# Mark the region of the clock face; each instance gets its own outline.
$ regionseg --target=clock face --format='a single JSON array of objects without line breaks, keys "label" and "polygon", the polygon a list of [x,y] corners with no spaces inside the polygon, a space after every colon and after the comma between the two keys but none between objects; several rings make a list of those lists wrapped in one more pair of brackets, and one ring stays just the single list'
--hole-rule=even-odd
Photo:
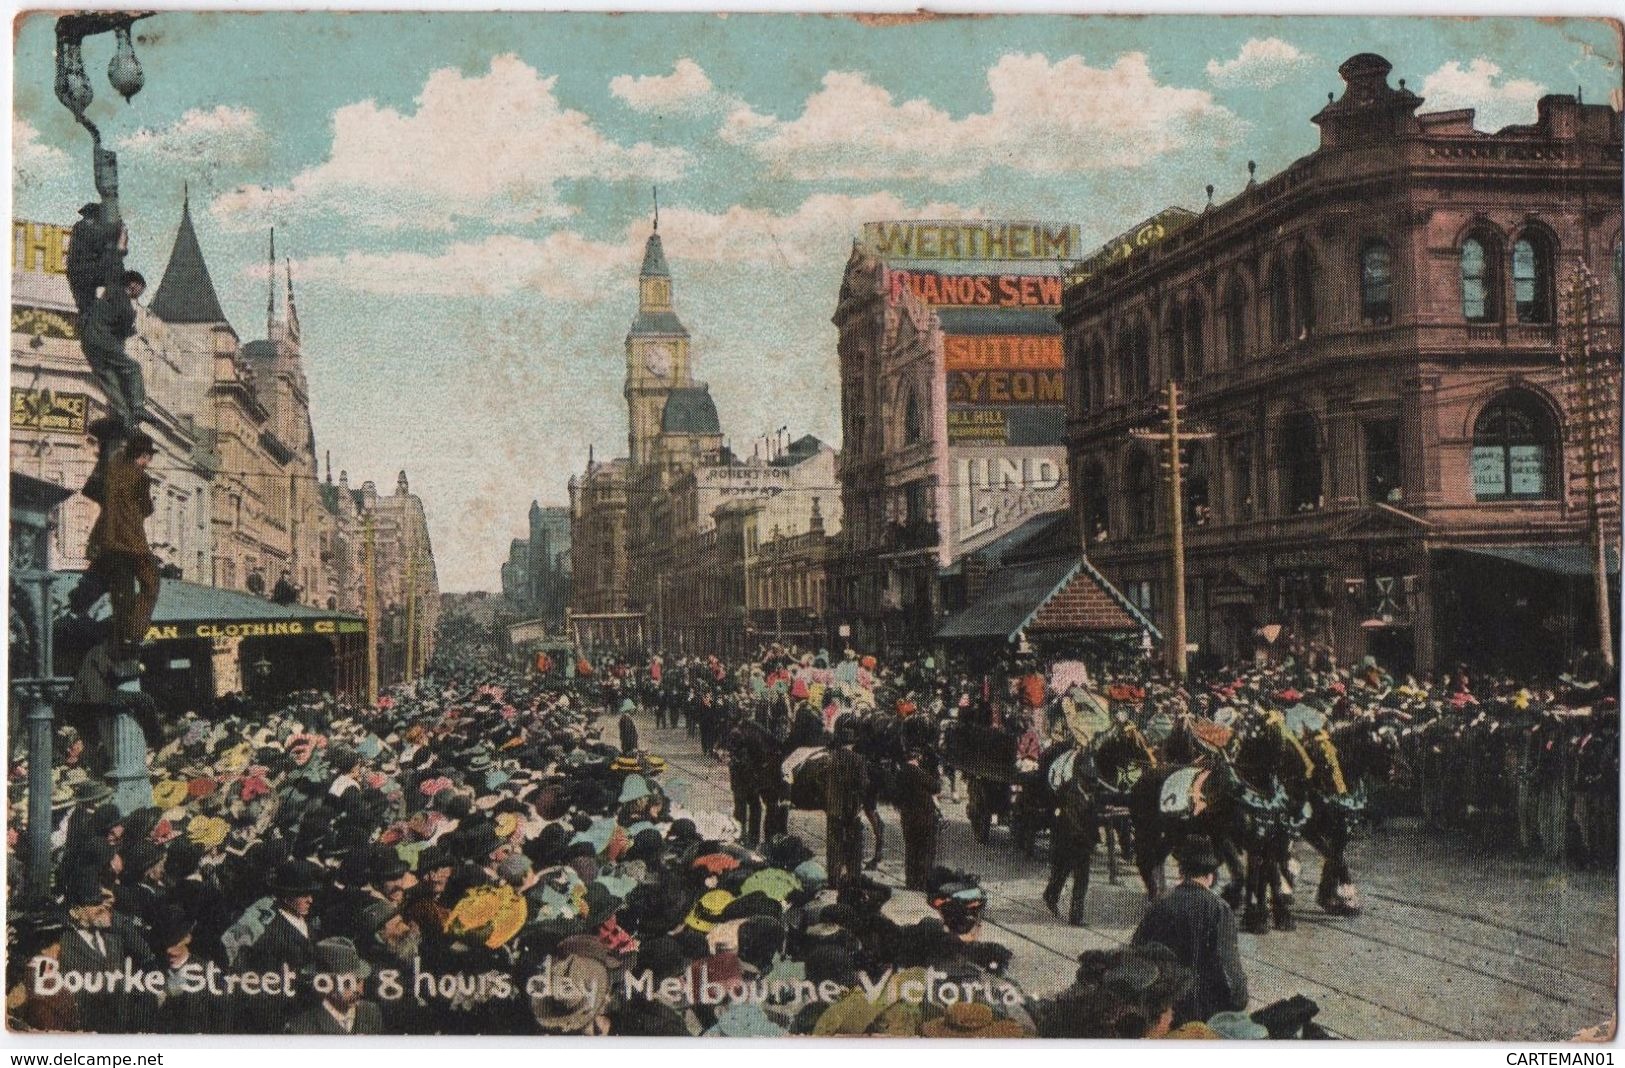
[{"label": "clock face", "polygon": [[664,378],[671,373],[673,361],[673,352],[671,346],[662,343],[650,345],[646,350],[645,365],[648,371],[656,377]]}]

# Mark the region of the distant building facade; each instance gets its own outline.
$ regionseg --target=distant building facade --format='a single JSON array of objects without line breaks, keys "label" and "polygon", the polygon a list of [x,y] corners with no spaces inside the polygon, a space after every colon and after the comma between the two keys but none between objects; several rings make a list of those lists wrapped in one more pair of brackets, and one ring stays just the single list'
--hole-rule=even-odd
[{"label": "distant building facade", "polygon": [[[148,289],[128,351],[143,366],[150,420],[143,428],[154,437],[159,452],[150,468],[155,508],[146,528],[154,552],[170,576],[270,598],[285,575],[298,603],[363,614],[363,530],[373,516],[381,610],[393,601],[401,615],[390,657],[406,668],[406,635],[414,633],[412,661],[421,667],[432,650],[439,597],[426,516],[401,475],[395,496],[379,500],[368,485],[352,493],[343,474],[338,485],[320,478],[291,270],[271,256],[266,337],[243,345],[221,306],[191,217],[189,199],[183,198],[179,225],[160,279]],[[85,440],[85,426],[105,413],[105,404],[78,344],[76,314],[64,275],[69,229],[51,224],[13,221],[11,469],[78,491],[96,459]],[[62,506],[51,548],[51,567],[74,571],[85,566],[83,551],[97,508],[77,492]],[[409,588],[415,588],[412,627],[405,623]]]}]

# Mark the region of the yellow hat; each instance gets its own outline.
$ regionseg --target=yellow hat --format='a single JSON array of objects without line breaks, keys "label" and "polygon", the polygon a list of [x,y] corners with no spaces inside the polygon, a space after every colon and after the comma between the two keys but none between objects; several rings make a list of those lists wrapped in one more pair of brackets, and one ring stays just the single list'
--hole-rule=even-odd
[{"label": "yellow hat", "polygon": [[190,785],[185,781],[167,778],[153,784],[153,804],[161,809],[170,809],[184,804],[188,798]]},{"label": "yellow hat", "polygon": [[495,832],[499,840],[505,841],[511,838],[519,828],[520,820],[517,813],[507,812],[497,815],[494,822],[495,826]]},{"label": "yellow hat", "polygon": [[711,890],[701,896],[685,920],[687,926],[701,933],[709,933],[722,919],[722,913],[735,898],[734,894],[724,890]]},{"label": "yellow hat", "polygon": [[251,753],[248,743],[244,742],[232,747],[221,754],[217,762],[219,769],[229,774],[240,772],[248,766]]},{"label": "yellow hat", "polygon": [[187,825],[187,835],[194,842],[206,848],[218,847],[225,839],[229,831],[229,825],[224,819],[199,815],[194,817]]}]

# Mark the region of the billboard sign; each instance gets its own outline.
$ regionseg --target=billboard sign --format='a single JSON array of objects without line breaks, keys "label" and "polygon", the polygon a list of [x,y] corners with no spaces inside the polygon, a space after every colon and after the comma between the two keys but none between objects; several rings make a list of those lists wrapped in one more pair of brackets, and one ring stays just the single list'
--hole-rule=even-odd
[{"label": "billboard sign", "polygon": [[954,220],[904,220],[864,223],[861,242],[874,254],[888,259],[955,260],[1025,260],[1048,261],[1076,259],[1081,253],[1080,227],[1073,223],[1021,221]]},{"label": "billboard sign", "polygon": [[956,451],[951,457],[950,474],[953,486],[953,536],[955,555],[976,548],[1034,516],[1066,506],[1067,498],[1064,448],[997,448]]},{"label": "billboard sign", "polygon": [[10,424],[13,429],[68,435],[85,434],[89,401],[88,394],[61,392],[48,389],[33,389],[13,387],[11,391],[11,415]]}]

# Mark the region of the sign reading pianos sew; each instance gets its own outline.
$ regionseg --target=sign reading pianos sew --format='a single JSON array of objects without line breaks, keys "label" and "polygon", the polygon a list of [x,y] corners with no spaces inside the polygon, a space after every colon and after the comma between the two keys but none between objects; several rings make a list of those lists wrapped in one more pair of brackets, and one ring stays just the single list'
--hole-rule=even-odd
[{"label": "sign reading pianos sew", "polygon": [[871,252],[884,258],[938,260],[1068,260],[1078,258],[1082,251],[1078,224],[1053,222],[964,220],[950,221],[907,220],[864,223],[862,240]]}]

